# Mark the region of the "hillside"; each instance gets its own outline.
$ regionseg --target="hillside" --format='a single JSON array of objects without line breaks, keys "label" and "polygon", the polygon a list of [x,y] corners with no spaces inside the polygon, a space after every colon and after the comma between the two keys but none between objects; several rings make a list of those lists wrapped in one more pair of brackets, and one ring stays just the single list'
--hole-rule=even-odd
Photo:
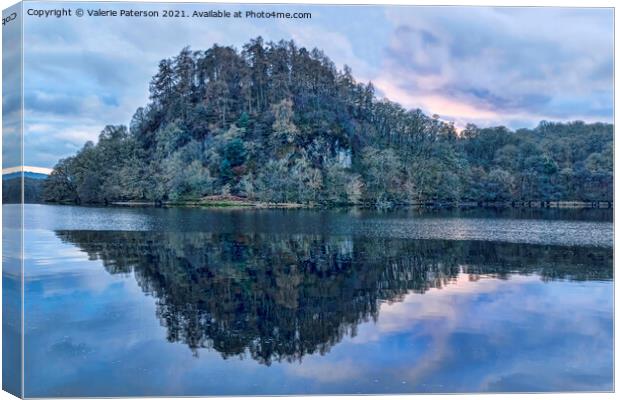
[{"label": "hillside", "polygon": [[[49,176],[46,174],[28,171],[24,171],[23,176],[24,202],[27,203],[39,203],[43,202],[43,198],[44,182]],[[21,203],[22,197],[22,173],[13,173],[3,174],[2,179],[2,200],[4,204],[12,204]]]},{"label": "hillside", "polygon": [[458,134],[453,125],[377,97],[371,84],[356,82],[349,67],[340,72],[323,52],[297,47],[295,42],[264,43],[259,36],[238,50],[216,45],[205,51],[182,50],[176,57],[160,61],[159,70],[150,83],[150,103],[137,110],[129,126],[106,126],[95,145],[89,141],[76,155],[59,161],[46,185],[45,199],[54,202],[103,203],[118,201],[180,202],[220,195],[271,203],[362,204],[384,207],[422,202],[542,200],[610,201],[613,195],[613,126],[608,124],[562,123],[541,122],[535,129],[509,130],[503,127],[479,128],[471,125]]}]

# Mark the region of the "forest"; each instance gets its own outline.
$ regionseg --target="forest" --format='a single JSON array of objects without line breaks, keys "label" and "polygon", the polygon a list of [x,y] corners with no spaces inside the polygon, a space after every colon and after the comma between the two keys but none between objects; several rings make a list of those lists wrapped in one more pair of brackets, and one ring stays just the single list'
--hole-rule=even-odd
[{"label": "forest", "polygon": [[234,196],[256,202],[319,205],[363,205],[381,208],[426,203],[541,201],[613,201],[613,124],[576,122],[541,122],[533,129],[510,130],[502,126],[481,128],[471,124],[458,132],[454,124],[416,110],[409,110],[377,95],[371,83],[356,82],[349,67],[339,70],[321,50],[298,47],[293,41],[267,42],[259,37],[251,40],[240,49],[215,45],[204,52],[183,48],[177,56],[162,60],[150,84],[150,101],[135,112],[129,126],[105,126],[96,144],[89,141],[74,155],[59,161],[44,186],[44,201],[83,204],[105,204],[124,201],[144,201],[160,203],[180,203],[212,196]]}]

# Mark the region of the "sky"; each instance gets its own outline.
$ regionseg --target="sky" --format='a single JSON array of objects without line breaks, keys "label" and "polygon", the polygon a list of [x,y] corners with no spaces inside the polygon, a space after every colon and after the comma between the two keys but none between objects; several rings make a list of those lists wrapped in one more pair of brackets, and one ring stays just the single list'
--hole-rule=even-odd
[{"label": "sky", "polygon": [[[44,18],[26,16],[24,22],[24,117],[25,165],[52,167],[61,158],[74,154],[88,140],[96,141],[105,124],[128,124],[135,110],[147,104],[149,82],[156,71],[159,60],[175,56],[185,45],[194,50],[204,50],[216,44],[241,48],[243,44],[260,35],[267,41],[294,39],[300,46],[322,49],[339,67],[350,66],[357,81],[373,83],[379,96],[398,102],[408,109],[417,108],[463,127],[468,123],[484,126],[503,125],[513,129],[535,127],[541,120],[560,121],[613,122],[613,9],[373,6],[241,5],[110,3],[66,3],[65,8],[163,10],[171,7],[188,12],[216,9],[237,10],[279,10],[311,12],[313,18],[305,20],[226,19],[199,18],[165,19],[109,17],[105,18],[86,17]],[[35,9],[59,8],[64,5],[30,2],[24,7]]]}]

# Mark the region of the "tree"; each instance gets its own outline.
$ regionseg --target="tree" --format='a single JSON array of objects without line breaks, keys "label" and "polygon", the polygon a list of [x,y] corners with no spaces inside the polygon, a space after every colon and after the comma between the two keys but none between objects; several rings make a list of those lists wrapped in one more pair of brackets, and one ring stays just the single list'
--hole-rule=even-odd
[{"label": "tree", "polygon": [[372,204],[378,204],[391,205],[402,201],[402,171],[403,165],[393,150],[389,149],[383,150],[367,147],[364,151],[362,157],[363,173],[365,184],[365,192],[364,197],[366,201]]},{"label": "tree", "polygon": [[489,173],[484,182],[484,191],[481,197],[488,201],[506,201],[513,198],[513,192],[514,180],[510,173],[499,168],[495,168]]},{"label": "tree", "polygon": [[44,186],[43,197],[45,201],[56,202],[64,203],[63,202],[79,203],[80,201],[77,191],[74,174],[72,168],[74,157],[69,157],[71,158],[62,159],[57,163],[49,177],[45,181]]},{"label": "tree", "polygon": [[183,48],[178,55],[161,61],[151,81],[149,103],[137,109],[129,126],[105,126],[96,143],[88,142],[75,155],[60,161],[45,185],[44,195],[49,201],[95,203],[135,200],[161,201],[190,199],[214,193],[227,193],[265,201],[334,204],[360,203],[382,207],[422,202],[541,200],[613,200],[613,124],[574,122],[562,123],[543,121],[534,129],[511,130],[505,127],[479,127],[469,124],[458,134],[454,124],[417,110],[408,110],[397,103],[377,97],[372,83],[357,83],[349,66],[340,71],[321,50],[299,47],[292,41],[266,42],[258,36],[240,49],[216,45],[201,52]]}]

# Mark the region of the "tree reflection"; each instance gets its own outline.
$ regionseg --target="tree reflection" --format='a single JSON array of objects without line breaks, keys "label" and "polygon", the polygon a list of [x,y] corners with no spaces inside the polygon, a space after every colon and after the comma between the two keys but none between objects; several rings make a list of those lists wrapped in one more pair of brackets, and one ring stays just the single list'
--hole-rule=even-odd
[{"label": "tree reflection", "polygon": [[409,292],[425,293],[429,288],[441,288],[455,279],[459,273],[467,273],[473,279],[489,276],[506,280],[512,274],[539,274],[543,279],[610,280],[613,276],[611,249],[527,245],[484,242],[382,239],[344,236],[249,234],[221,234],[197,232],[79,231],[56,231],[59,238],[77,246],[93,259],[101,260],[107,271],[113,274],[133,273],[140,287],[157,300],[157,316],[167,329],[169,341],[186,343],[196,355],[199,348],[213,348],[224,357],[249,355],[260,363],[269,364],[275,361],[298,361],[308,354],[325,353],[346,335],[355,336],[358,324],[377,317],[381,301],[399,301]]}]

